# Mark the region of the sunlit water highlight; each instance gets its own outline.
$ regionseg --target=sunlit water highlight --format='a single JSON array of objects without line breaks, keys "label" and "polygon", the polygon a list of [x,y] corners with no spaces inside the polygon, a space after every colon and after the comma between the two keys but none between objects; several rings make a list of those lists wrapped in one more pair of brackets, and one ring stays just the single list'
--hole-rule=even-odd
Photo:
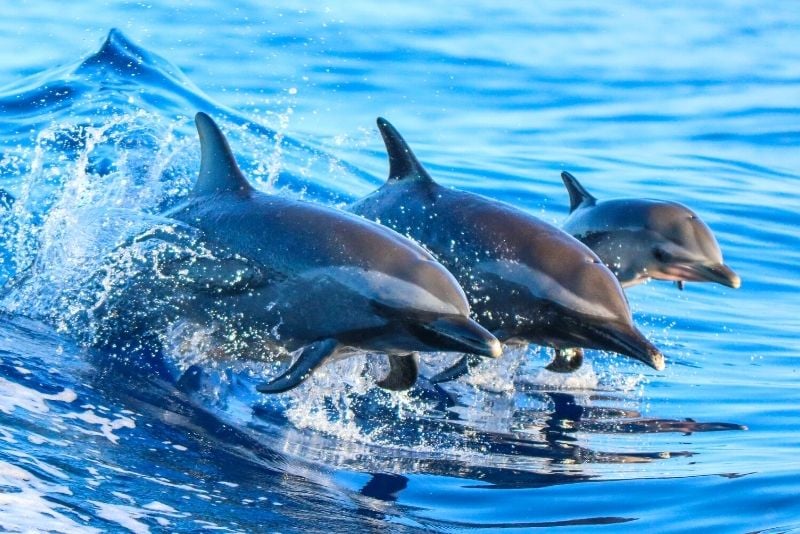
[{"label": "sunlit water highlight", "polygon": [[[26,53],[4,55],[0,65],[0,176],[14,203],[0,202],[4,290],[0,326],[0,523],[4,530],[103,531],[315,531],[513,529],[533,528],[685,531],[689,528],[788,531],[800,529],[798,433],[798,224],[800,54],[795,39],[800,17],[787,5],[762,10],[724,1],[684,7],[618,5],[589,9],[567,3],[551,8],[363,4],[307,10],[242,3],[220,12],[207,7],[76,6],[67,24],[45,7],[0,8],[0,45]],[[373,121],[380,114],[395,122],[438,181],[512,202],[553,223],[563,220],[569,202],[557,174],[570,169],[599,197],[643,196],[677,200],[692,206],[715,229],[728,261],[745,280],[740,291],[695,284],[680,293],[670,284],[653,283],[628,291],[638,322],[668,355],[668,368],[659,374],[614,356],[590,352],[587,365],[572,377],[547,373],[543,351],[515,349],[465,382],[392,394],[371,386],[385,364],[378,356],[364,355],[332,364],[292,393],[264,399],[253,386],[275,370],[269,363],[233,363],[208,357],[218,333],[179,323],[163,334],[164,355],[138,351],[116,359],[87,345],[98,329],[87,314],[114,286],[94,283],[121,241],[168,223],[160,214],[185,196],[196,176],[200,156],[191,118],[200,109],[220,120],[248,177],[262,190],[339,205],[374,190],[386,177],[385,155]],[[453,356],[429,355],[422,367],[426,376],[453,360]],[[175,385],[189,370],[191,387]]]}]

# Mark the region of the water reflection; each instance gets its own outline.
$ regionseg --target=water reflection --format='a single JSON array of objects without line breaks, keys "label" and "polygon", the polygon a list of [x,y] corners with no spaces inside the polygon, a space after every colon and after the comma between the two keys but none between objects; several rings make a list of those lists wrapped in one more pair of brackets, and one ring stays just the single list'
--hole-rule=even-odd
[{"label": "water reflection", "polygon": [[[660,432],[687,433],[745,429],[738,424],[649,418],[626,406],[631,400],[614,392],[527,391],[513,395],[493,394],[482,409],[470,410],[460,395],[435,387],[417,388],[410,397],[411,407],[399,414],[393,395],[377,389],[327,400],[332,415],[339,417],[342,402],[352,414],[348,422],[336,422],[327,430],[295,428],[287,419],[284,405],[246,393],[253,390],[246,375],[193,368],[178,386],[156,374],[153,367],[116,360],[103,364],[102,355],[94,354],[92,367],[83,366],[68,383],[83,384],[70,398],[61,398],[61,388],[48,388],[38,380],[63,359],[55,348],[58,338],[39,347],[28,345],[25,374],[19,371],[18,339],[11,335],[16,325],[2,324],[8,342],[0,345],[3,374],[9,387],[41,389],[52,411],[41,408],[41,422],[34,418],[28,426],[15,417],[2,423],[7,430],[29,428],[38,435],[51,435],[43,428],[55,421],[67,422],[99,399],[111,409],[98,408],[98,417],[129,419],[136,423],[114,431],[121,447],[91,446],[84,456],[87,473],[78,468],[76,481],[101,480],[110,472],[124,485],[134,480],[163,502],[190,512],[193,506],[184,497],[216,499],[214,485],[225,482],[228,505],[242,524],[263,525],[266,517],[276,526],[304,518],[305,509],[321,514],[343,514],[341,521],[353,528],[369,531],[394,518],[414,516],[425,527],[438,528],[446,525],[424,517],[411,491],[433,475],[460,490],[530,490],[577,483],[600,483],[618,477],[600,468],[607,465],[648,464],[694,455],[692,450],[616,451],[613,436]],[[625,523],[636,518],[598,515],[554,521],[514,523],[521,528]],[[660,476],[665,470],[624,474],[625,478]],[[98,498],[115,503],[114,483]],[[292,504],[265,512],[262,501]],[[82,509],[79,499],[63,498],[64,507]],[[335,435],[347,423],[356,430],[345,438]],[[207,396],[209,384],[214,384],[215,400]],[[74,358],[79,360],[75,347],[64,347]],[[37,328],[41,341],[48,330]],[[146,466],[158,465],[157,474]]]},{"label": "water reflection", "polygon": [[[590,406],[571,393],[560,391],[528,393],[550,407],[544,411],[516,408],[513,402],[507,405],[512,412],[508,418],[497,412],[497,403],[492,408],[498,419],[506,421],[506,430],[482,428],[479,420],[465,420],[462,413],[432,411],[407,415],[406,419],[398,420],[391,407],[375,399],[386,392],[371,392],[350,406],[361,413],[355,418],[363,432],[361,440],[342,440],[329,433],[291,428],[277,429],[265,423],[268,410],[262,407],[261,415],[250,425],[265,433],[277,432],[280,442],[275,445],[290,457],[324,465],[373,474],[359,491],[363,495],[386,501],[397,501],[408,484],[408,476],[423,474],[458,478],[473,481],[475,486],[503,489],[518,488],[535,488],[605,479],[607,471],[596,468],[608,464],[644,464],[695,455],[692,450],[623,451],[605,450],[592,444],[596,437],[614,446],[613,436],[650,433],[690,433],[746,429],[741,424],[643,418],[639,412],[626,408]],[[432,405],[438,407],[452,401],[454,397],[450,396]],[[612,397],[606,393],[600,396],[607,404]],[[621,405],[625,398],[617,398]]]}]

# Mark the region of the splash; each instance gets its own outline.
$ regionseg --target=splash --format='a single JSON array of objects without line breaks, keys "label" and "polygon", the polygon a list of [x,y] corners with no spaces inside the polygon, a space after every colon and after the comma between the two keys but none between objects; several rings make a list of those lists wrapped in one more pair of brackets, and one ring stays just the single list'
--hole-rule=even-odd
[{"label": "splash", "polygon": [[[278,118],[279,132],[211,101],[172,63],[133,44],[119,30],[112,30],[99,50],[79,62],[33,76],[0,90],[0,107],[8,121],[0,133],[4,149],[0,158],[0,172],[14,180],[7,185],[16,200],[0,212],[0,240],[4,245],[2,281],[15,278],[4,292],[3,307],[11,312],[47,320],[66,333],[78,329],[75,319],[88,299],[81,287],[124,241],[161,222],[157,215],[186,197],[200,165],[197,136],[189,116],[200,108],[214,114],[228,131],[232,144],[244,152],[239,162],[255,184],[271,192],[295,196],[305,192],[312,196],[320,189],[308,189],[301,175],[328,175],[334,158],[296,141],[287,134],[291,105]],[[337,164],[338,177],[355,172],[345,164]]]}]

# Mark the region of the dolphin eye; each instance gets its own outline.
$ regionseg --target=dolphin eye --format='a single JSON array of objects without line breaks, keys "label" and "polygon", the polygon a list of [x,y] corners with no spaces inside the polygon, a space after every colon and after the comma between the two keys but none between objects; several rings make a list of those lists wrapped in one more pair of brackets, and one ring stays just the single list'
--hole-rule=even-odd
[{"label": "dolphin eye", "polygon": [[653,257],[660,262],[668,262],[672,256],[661,248],[653,248]]}]

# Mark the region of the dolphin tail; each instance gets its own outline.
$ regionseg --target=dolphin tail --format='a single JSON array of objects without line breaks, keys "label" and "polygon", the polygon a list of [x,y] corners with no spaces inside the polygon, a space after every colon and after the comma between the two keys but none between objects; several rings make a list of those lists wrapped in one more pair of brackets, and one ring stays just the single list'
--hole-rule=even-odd
[{"label": "dolphin tail", "polygon": [[227,140],[216,123],[206,114],[202,112],[198,112],[195,117],[195,121],[201,143],[201,167],[193,193],[197,195],[202,195],[226,192],[234,192],[243,195],[248,195],[253,189],[242,173],[237,164]]},{"label": "dolphin tail", "polygon": [[377,120],[377,124],[383,138],[388,154],[390,166],[389,181],[397,180],[423,182],[433,183],[433,180],[418,160],[404,139],[390,122],[380,116]]},{"label": "dolphin tail", "polygon": [[259,385],[257,388],[258,392],[272,394],[285,392],[296,387],[304,381],[334,353],[338,346],[338,342],[333,339],[327,339],[310,344],[305,347],[299,356],[286,372],[269,382]]},{"label": "dolphin tail", "polygon": [[452,366],[438,373],[429,379],[430,382],[434,384],[451,381],[466,375],[469,374],[470,370],[480,363],[480,359],[473,356],[465,355]]},{"label": "dolphin tail", "polygon": [[593,206],[596,202],[596,198],[591,195],[580,183],[573,175],[565,171],[561,173],[561,177],[569,194],[570,200],[570,214],[579,207],[584,206]]},{"label": "dolphin tail", "polygon": [[396,355],[392,354],[388,355],[390,370],[388,374],[381,380],[376,383],[381,388],[393,391],[403,391],[411,388],[416,382],[418,375],[418,353],[412,353],[405,355]]}]

